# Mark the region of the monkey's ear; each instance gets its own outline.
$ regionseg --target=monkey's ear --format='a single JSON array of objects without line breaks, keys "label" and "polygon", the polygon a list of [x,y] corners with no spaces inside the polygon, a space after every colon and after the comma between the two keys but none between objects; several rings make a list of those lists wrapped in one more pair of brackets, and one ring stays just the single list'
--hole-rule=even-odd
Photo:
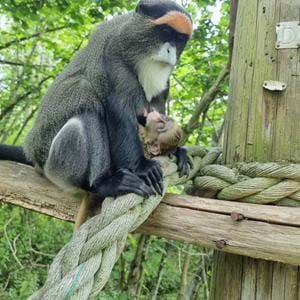
[{"label": "monkey's ear", "polygon": [[151,155],[157,156],[157,155],[161,154],[161,152],[160,143],[157,141],[155,141],[155,142],[149,145],[148,145],[147,149]]}]

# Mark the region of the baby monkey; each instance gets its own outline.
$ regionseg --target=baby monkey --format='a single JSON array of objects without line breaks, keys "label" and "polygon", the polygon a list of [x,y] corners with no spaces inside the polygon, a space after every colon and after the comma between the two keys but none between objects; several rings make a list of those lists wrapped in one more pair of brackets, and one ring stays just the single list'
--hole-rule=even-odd
[{"label": "baby monkey", "polygon": [[[183,134],[181,127],[171,118],[155,111],[148,113],[145,112],[143,116],[139,118],[139,123],[144,125],[139,125],[139,136],[143,144],[145,157],[149,159],[159,155],[168,155],[173,153],[177,148],[182,138]],[[81,203],[75,224],[75,230],[77,230],[88,218],[92,216],[94,211],[101,205],[98,199],[91,194],[87,193]]]},{"label": "baby monkey", "polygon": [[171,118],[167,116],[154,111],[155,112],[145,113],[145,126],[139,125],[139,135],[144,147],[144,153],[146,157],[150,159],[155,156],[172,154],[176,149],[180,143],[183,134],[182,130],[178,124]]}]

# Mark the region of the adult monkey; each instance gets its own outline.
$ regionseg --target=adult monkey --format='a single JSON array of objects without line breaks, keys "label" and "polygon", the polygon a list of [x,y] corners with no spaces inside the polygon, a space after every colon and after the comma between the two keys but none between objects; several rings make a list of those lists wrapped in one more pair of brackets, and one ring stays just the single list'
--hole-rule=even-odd
[{"label": "adult monkey", "polygon": [[[178,123],[172,119],[155,111],[146,115],[144,120],[145,126],[139,125],[139,136],[144,148],[144,154],[148,159],[159,155],[169,155],[174,153],[174,151],[179,144],[182,138],[182,130]],[[75,230],[78,230],[81,225],[90,217],[94,216],[98,209],[102,204],[102,199],[100,199],[93,194],[87,193],[83,198],[75,220]]]},{"label": "adult monkey", "polygon": [[[117,196],[132,192],[148,198],[154,190],[162,194],[163,187],[162,172],[159,163],[144,157],[143,148],[138,136],[137,115],[141,109],[149,110],[156,108],[163,113],[168,90],[169,77],[192,32],[191,18],[183,8],[172,1],[142,0],[138,4],[135,12],[116,17],[98,27],[92,36],[87,47],[81,50],[54,82],[45,96],[37,117],[36,123],[25,141],[24,148],[27,158],[53,182],[62,187],[83,189],[102,197]],[[186,173],[188,160],[185,152],[180,148],[177,152],[179,159],[179,168],[181,172]],[[13,159],[14,153],[9,154]],[[14,148],[9,148],[12,152]]]}]

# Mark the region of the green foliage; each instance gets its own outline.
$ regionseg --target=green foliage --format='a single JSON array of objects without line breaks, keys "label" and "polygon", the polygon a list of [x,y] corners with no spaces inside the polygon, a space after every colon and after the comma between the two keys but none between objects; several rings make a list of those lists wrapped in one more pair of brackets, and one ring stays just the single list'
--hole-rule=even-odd
[{"label": "green foliage", "polygon": [[0,299],[12,299],[17,300],[25,299],[45,281],[48,268],[54,256],[67,241],[71,238],[72,232],[72,225],[68,223],[56,220],[56,219],[33,213],[24,209],[11,207],[3,204],[0,211],[0,285]]},{"label": "green foliage", "polygon": [[[77,50],[86,44],[90,33],[96,24],[111,16],[133,9],[137,1],[110,0],[1,0],[0,6],[0,142],[21,144],[32,124],[42,97],[53,80],[63,69]],[[24,300],[44,283],[52,258],[72,235],[72,224],[60,221],[19,208],[1,205],[0,213],[0,299]],[[195,21],[195,29],[193,39],[189,44],[172,79],[171,89],[170,113],[184,125],[188,122],[202,96],[210,87],[227,61],[228,1],[204,0],[187,0],[182,2],[186,4]],[[157,299],[177,299],[178,287],[180,283],[180,272],[186,252],[186,245],[152,237],[148,251],[148,257],[144,263],[144,278],[141,282],[141,299],[151,299],[157,282],[160,265],[163,257],[163,271]],[[199,118],[199,126],[189,138],[189,144],[201,143],[207,147],[219,142],[219,131],[223,123],[228,91],[227,82],[221,88],[217,98]],[[126,286],[131,262],[134,258],[138,244],[136,235],[131,235],[123,256],[123,264],[118,263],[101,299],[132,299],[124,287],[120,289],[120,275],[124,273]],[[199,254],[201,249],[193,248],[188,276],[190,283],[194,277],[199,283],[197,296],[192,299],[206,299],[210,276],[209,266],[199,275],[203,261],[203,256]],[[220,20],[214,20],[213,9],[217,6],[220,11]],[[180,192],[183,188],[173,188],[173,192]]]}]

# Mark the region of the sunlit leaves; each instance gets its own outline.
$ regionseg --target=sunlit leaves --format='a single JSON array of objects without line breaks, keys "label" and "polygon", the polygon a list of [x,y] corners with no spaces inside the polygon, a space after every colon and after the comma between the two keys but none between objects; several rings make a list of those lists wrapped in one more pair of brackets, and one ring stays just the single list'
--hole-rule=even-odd
[{"label": "sunlit leaves", "polygon": [[[115,0],[0,0],[0,117],[0,142],[13,143],[21,143],[34,121],[31,117],[38,107],[42,98],[51,82],[63,69],[77,50],[86,45],[89,36],[96,24],[114,15],[126,12],[134,8],[137,1]],[[47,267],[52,257],[46,255],[56,253],[70,237],[72,230],[71,225],[24,210],[5,206],[0,210],[0,299],[24,300],[42,284],[46,276]],[[227,61],[228,10],[228,1],[204,0],[184,0],[176,2],[183,2],[194,19],[195,27],[194,35],[176,68],[171,84],[171,94],[170,113],[183,124],[187,124],[200,98],[210,87]],[[145,263],[145,278],[142,284],[143,299],[150,299],[156,280],[161,257],[168,251],[158,299],[175,299],[177,295],[184,245],[152,237],[148,258]],[[199,125],[188,142],[208,146],[214,145],[223,122],[228,92],[228,86],[226,82],[222,87],[216,99],[199,119]],[[115,269],[102,299],[130,299],[126,292],[119,291],[120,264]],[[136,236],[131,235],[124,256],[125,262],[124,273],[127,274],[137,246]],[[9,241],[16,244],[17,256],[24,266],[22,270],[12,255],[7,239],[3,236],[5,226]],[[200,258],[196,254],[192,259],[190,275],[194,273]],[[219,17],[214,19],[216,3],[220,6]],[[172,192],[179,192],[174,187]]]}]

